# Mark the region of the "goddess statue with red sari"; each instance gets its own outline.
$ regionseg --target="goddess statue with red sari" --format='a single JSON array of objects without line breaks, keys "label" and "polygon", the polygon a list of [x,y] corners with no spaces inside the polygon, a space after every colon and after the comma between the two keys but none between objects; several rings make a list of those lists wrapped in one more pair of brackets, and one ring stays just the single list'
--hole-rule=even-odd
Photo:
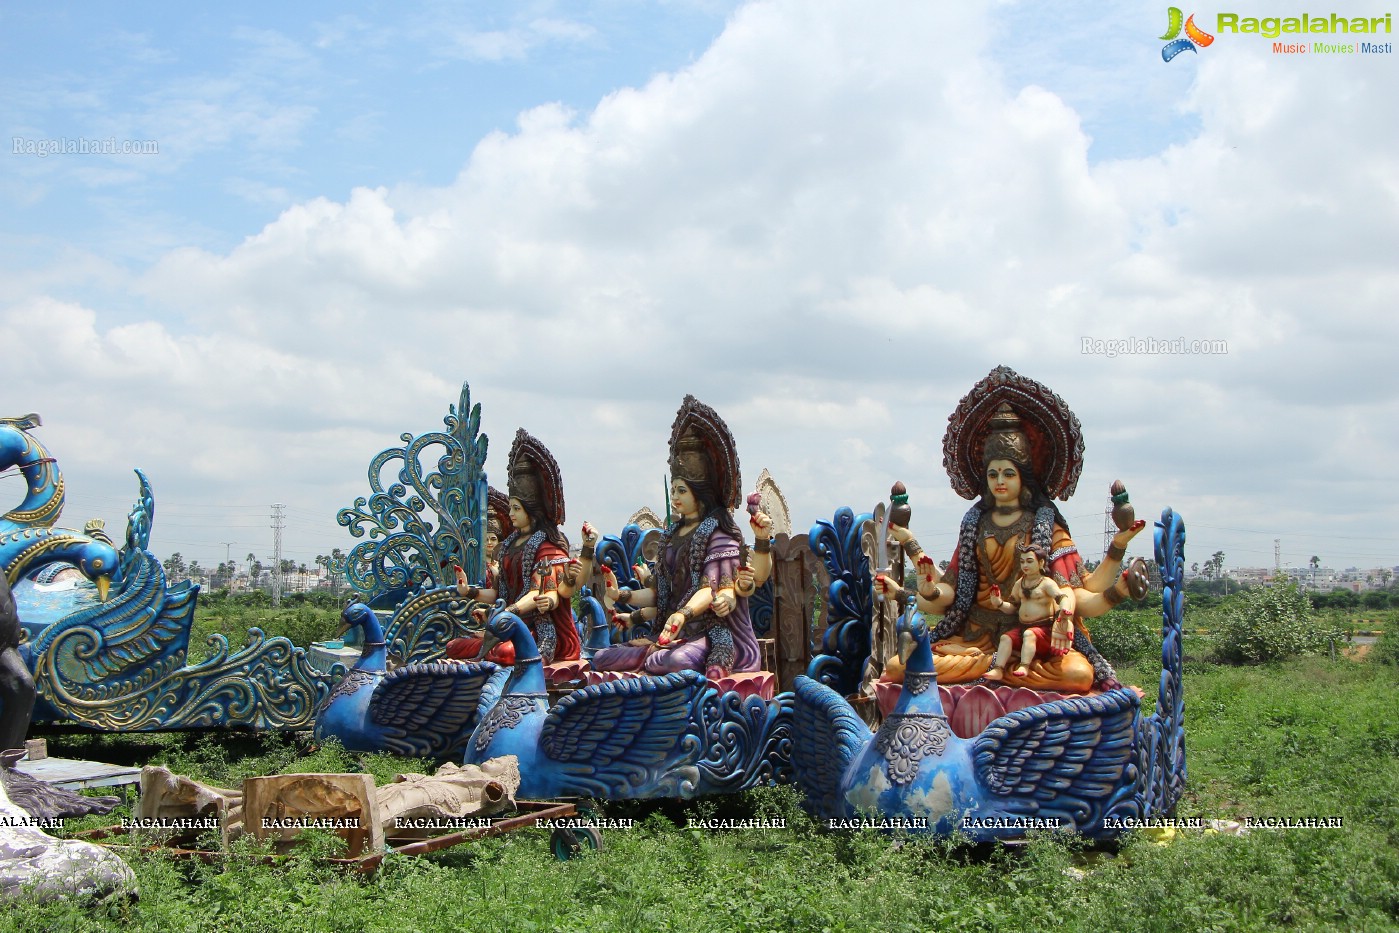
[{"label": "goddess statue with red sari", "polygon": [[[529,626],[545,663],[579,659],[582,650],[570,599],[574,573],[567,540],[560,528],[565,517],[562,478],[556,461],[546,447],[522,428],[517,431],[508,459],[508,491],[504,519],[510,530],[494,556],[488,547],[488,566],[493,556],[498,562],[498,571],[489,571],[484,587],[470,586],[459,572],[457,588],[459,595],[490,604],[504,598],[508,610],[520,616]],[[475,658],[483,641],[475,637],[454,640],[447,645],[447,655],[454,658]],[[514,663],[513,646],[507,641],[491,650],[486,659],[506,666]],[[498,492],[488,500],[495,520],[500,523]]]}]

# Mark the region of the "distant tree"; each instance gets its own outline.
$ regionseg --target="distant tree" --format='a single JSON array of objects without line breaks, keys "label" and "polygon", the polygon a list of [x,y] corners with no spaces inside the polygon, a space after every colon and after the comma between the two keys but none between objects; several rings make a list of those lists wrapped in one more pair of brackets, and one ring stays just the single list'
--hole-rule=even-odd
[{"label": "distant tree", "polygon": [[185,562],[180,552],[175,552],[168,558],[163,563],[167,578],[173,582],[178,582],[187,579],[188,576]]},{"label": "distant tree", "polygon": [[1388,608],[1391,602],[1390,595],[1386,592],[1382,590],[1369,590],[1360,599],[1360,603],[1363,608],[1369,610],[1380,610]]},{"label": "distant tree", "polygon": [[1330,593],[1329,607],[1344,609],[1353,609],[1358,607],[1360,602],[1358,595],[1349,589],[1343,588],[1339,588]]},{"label": "distant tree", "polygon": [[193,579],[202,579],[206,572],[200,565],[197,559],[190,561],[187,572],[189,577]]},{"label": "distant tree", "polygon": [[1320,562],[1319,556],[1314,555],[1310,557],[1309,562],[1312,572],[1312,587],[1316,588],[1317,583],[1316,578]]}]

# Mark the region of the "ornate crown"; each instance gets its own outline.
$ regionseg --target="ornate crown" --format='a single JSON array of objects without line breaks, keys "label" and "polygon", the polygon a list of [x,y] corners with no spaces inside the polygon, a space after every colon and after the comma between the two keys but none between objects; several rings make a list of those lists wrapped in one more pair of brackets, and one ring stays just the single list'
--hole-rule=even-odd
[{"label": "ornate crown", "polygon": [[683,480],[706,483],[714,490],[720,505],[730,510],[738,508],[742,500],[740,469],[733,437],[722,418],[710,407],[687,394],[678,412],[672,427],[669,465],[672,476]]},{"label": "ornate crown", "polygon": [[994,459],[1007,459],[1029,464],[1048,496],[1066,501],[1075,489],[1082,467],[1084,448],[1080,424],[1065,402],[1048,388],[1001,365],[967,392],[950,417],[944,440],[944,464],[955,492],[970,500],[981,494],[985,464]]},{"label": "ornate crown", "polygon": [[508,494],[537,509],[555,526],[563,525],[565,515],[562,480],[558,465],[548,449],[521,427],[515,437],[508,457]]}]

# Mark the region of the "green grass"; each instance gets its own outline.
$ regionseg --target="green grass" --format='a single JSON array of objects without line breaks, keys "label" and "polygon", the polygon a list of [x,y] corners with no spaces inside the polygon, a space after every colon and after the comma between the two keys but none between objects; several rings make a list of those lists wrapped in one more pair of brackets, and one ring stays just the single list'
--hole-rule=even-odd
[{"label": "green grass", "polygon": [[[1340,830],[1256,830],[1243,837],[1185,831],[1166,847],[1134,835],[1117,852],[1085,852],[1073,844],[1042,838],[1018,848],[962,849],[936,841],[825,831],[801,814],[791,787],[682,805],[608,805],[608,814],[638,817],[637,829],[607,831],[602,854],[564,864],[550,857],[545,831],[526,831],[417,859],[391,857],[374,877],[352,877],[306,856],[276,868],[230,861],[204,865],[145,855],[132,860],[143,890],[139,902],[110,908],[17,906],[6,914],[0,928],[28,930],[248,930],[367,931],[639,929],[701,931],[780,930],[1154,930],[1399,930],[1399,667],[1312,657],[1275,665],[1229,667],[1188,660],[1186,707],[1190,783],[1177,815],[1212,818],[1340,816]],[[151,760],[217,783],[232,784],[249,774],[293,770],[369,770],[382,782],[397,770],[423,770],[424,762],[348,754],[334,745],[314,749],[286,737],[172,735],[145,737],[52,737],[52,753],[121,760]],[[786,830],[714,832],[684,829],[686,815],[782,816]],[[1153,700],[1159,663],[1121,669],[1123,681],[1140,683]],[[1187,639],[1186,657],[1206,657],[1206,646]],[[69,827],[113,821],[107,816]]]}]

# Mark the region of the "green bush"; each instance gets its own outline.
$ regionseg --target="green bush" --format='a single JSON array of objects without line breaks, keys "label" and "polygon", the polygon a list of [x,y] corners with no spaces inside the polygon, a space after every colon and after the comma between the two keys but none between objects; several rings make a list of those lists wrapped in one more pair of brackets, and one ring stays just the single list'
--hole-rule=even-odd
[{"label": "green bush", "polygon": [[1293,582],[1269,587],[1259,587],[1244,593],[1232,607],[1217,614],[1210,627],[1214,640],[1214,652],[1216,659],[1225,663],[1262,663],[1283,660],[1328,649],[1333,638],[1343,638],[1330,621],[1319,617],[1312,608],[1309,600]]},{"label": "green bush", "polygon": [[1091,641],[1101,654],[1115,666],[1130,665],[1146,661],[1154,657],[1158,660],[1161,651],[1160,614],[1147,611],[1128,612],[1118,610],[1093,620],[1089,624]]},{"label": "green bush", "polygon": [[1399,665],[1399,626],[1391,623],[1386,627],[1372,647],[1368,655],[1371,660],[1380,663],[1394,665]]}]

